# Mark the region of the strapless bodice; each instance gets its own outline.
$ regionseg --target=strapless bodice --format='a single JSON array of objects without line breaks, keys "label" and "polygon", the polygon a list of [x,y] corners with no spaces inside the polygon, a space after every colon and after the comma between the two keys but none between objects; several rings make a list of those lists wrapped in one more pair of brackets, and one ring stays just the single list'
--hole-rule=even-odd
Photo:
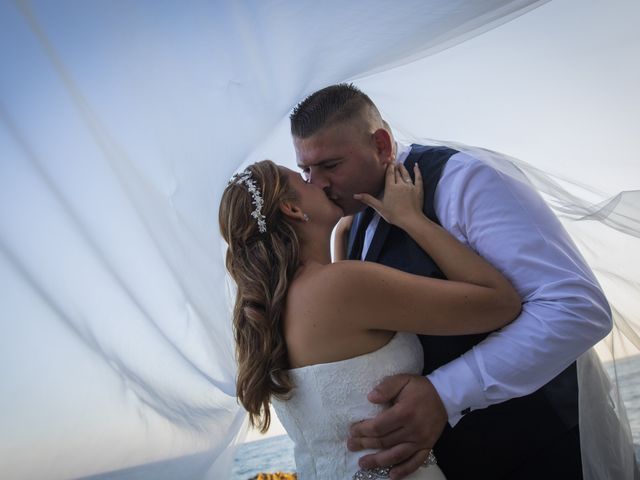
[{"label": "strapless bodice", "polygon": [[[286,401],[273,399],[273,405],[278,417],[293,441],[297,472],[299,480],[332,479],[351,480],[359,469],[357,462],[360,457],[369,452],[351,452],[345,447],[350,425],[361,420],[374,417],[383,407],[370,403],[366,396],[384,377],[400,373],[421,373],[423,362],[422,347],[416,335],[409,333],[397,333],[387,344],[375,351],[346,360],[303,367],[289,370],[295,387]],[[433,480],[444,478],[437,467],[420,468],[410,479],[425,479]]]}]

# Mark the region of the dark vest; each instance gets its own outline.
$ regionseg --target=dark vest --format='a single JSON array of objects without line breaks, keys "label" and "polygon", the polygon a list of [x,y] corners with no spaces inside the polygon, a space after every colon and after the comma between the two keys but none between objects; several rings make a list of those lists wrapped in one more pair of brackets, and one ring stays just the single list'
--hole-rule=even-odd
[{"label": "dark vest", "polygon": [[[434,450],[440,466],[449,480],[477,478],[505,478],[536,451],[547,446],[550,441],[565,434],[578,423],[578,399],[576,362],[546,385],[532,394],[468,413],[452,429],[447,425]],[[414,274],[445,279],[444,274],[426,252],[402,230],[386,222],[381,218],[365,259],[376,262]],[[440,225],[434,209],[435,191],[447,160],[458,151],[445,147],[429,147],[413,145],[405,164],[413,179],[413,165],[418,163],[424,182],[424,214]],[[424,352],[424,374],[428,373],[456,358],[484,339],[488,334],[455,336],[419,336]],[[362,251],[362,239],[372,214],[371,208],[355,216],[348,242],[349,259],[359,259]]]}]

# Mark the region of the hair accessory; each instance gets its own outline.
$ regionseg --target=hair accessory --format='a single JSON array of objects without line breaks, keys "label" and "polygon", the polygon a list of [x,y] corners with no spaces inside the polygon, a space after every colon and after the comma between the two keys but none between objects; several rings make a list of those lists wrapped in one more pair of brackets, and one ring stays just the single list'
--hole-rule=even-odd
[{"label": "hair accessory", "polygon": [[264,234],[267,230],[266,223],[266,218],[262,213],[263,199],[261,193],[256,184],[255,180],[253,179],[250,171],[244,170],[245,171],[233,175],[229,181],[229,184],[233,183],[238,184],[244,184],[252,197],[252,204],[256,207],[251,214],[257,221],[259,232]]}]

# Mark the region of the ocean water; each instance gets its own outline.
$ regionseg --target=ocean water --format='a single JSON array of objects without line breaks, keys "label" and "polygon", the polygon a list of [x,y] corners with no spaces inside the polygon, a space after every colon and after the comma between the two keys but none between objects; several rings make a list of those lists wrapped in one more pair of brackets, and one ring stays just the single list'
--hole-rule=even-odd
[{"label": "ocean water", "polygon": [[[239,446],[235,457],[231,480],[247,480],[261,472],[265,473],[284,472],[295,472],[295,462],[293,456],[293,442],[285,435],[249,442]],[[640,355],[617,361],[617,375],[622,385],[621,394],[624,400],[633,435],[636,453],[636,457],[640,459]],[[609,364],[604,365],[609,373],[613,378],[613,366]]]},{"label": "ocean water", "polygon": [[251,442],[240,445],[236,453],[232,474],[232,480],[246,480],[251,478],[261,472],[266,473],[273,473],[278,471],[290,473],[295,472],[295,463],[293,455],[293,443],[287,435],[281,435]]},{"label": "ocean water", "polygon": [[[616,362],[617,366],[617,375],[621,386],[620,390],[626,409],[628,418],[633,436],[633,441],[636,447],[636,457],[640,459],[640,355],[636,355]],[[604,363],[605,367],[611,377],[614,377],[613,365],[610,363]]]}]

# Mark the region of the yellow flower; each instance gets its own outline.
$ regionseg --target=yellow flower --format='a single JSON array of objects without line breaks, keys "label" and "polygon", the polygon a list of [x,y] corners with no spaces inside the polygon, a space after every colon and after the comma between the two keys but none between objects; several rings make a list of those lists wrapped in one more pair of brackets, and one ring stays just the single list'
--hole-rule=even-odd
[{"label": "yellow flower", "polygon": [[297,480],[297,475],[294,473],[274,472],[276,473],[260,473],[256,476],[249,480]]}]

